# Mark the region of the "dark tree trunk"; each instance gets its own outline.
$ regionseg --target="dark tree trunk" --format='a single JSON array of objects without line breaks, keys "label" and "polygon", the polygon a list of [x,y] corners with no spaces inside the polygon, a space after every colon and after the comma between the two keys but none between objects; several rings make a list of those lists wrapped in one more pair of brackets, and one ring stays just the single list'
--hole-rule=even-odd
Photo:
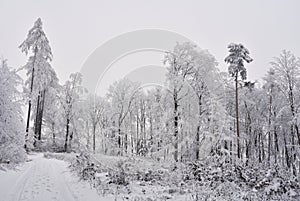
[{"label": "dark tree trunk", "polygon": [[300,144],[300,136],[299,129],[297,123],[295,123],[295,128],[297,136],[298,144],[299,146]]},{"label": "dark tree trunk", "polygon": [[36,147],[38,138],[38,132],[39,128],[38,130],[39,124],[39,119],[40,103],[40,92],[37,99],[37,101],[36,112],[34,124],[34,144],[33,142],[34,147]]},{"label": "dark tree trunk", "polygon": [[31,100],[29,100],[28,107],[27,120],[26,127],[25,142],[24,147],[26,151],[28,151],[27,142],[28,144],[29,130],[30,117],[31,109]]},{"label": "dark tree trunk", "polygon": [[236,115],[236,124],[237,140],[237,153],[239,159],[241,157],[240,150],[240,137],[239,122],[239,117],[238,102],[238,73],[236,73],[235,80],[236,100],[235,98],[236,105],[235,103]]},{"label": "dark tree trunk", "polygon": [[[28,108],[27,121],[26,126],[25,143],[24,147],[26,151],[28,151],[27,142],[28,144],[29,130],[30,118],[31,110],[31,106],[32,104],[31,99],[32,97],[29,98]],[[39,49],[35,48],[34,51],[34,58],[32,72],[32,76],[30,86],[30,95],[32,95],[33,89],[34,79],[35,65],[34,67],[36,58],[37,50]]]},{"label": "dark tree trunk", "polygon": [[277,163],[277,156],[279,152],[278,135],[277,137],[277,128],[275,125],[274,130],[274,151],[275,159],[275,163]]},{"label": "dark tree trunk", "polygon": [[35,122],[35,129],[34,142],[34,146],[36,146],[36,142],[41,140],[42,123],[44,107],[45,99],[45,90],[42,91],[44,92],[39,92],[38,98],[37,101],[36,115]]},{"label": "dark tree trunk", "polygon": [[199,106],[198,111],[199,109],[198,114],[199,116],[196,135],[196,160],[200,159],[199,158],[199,154],[200,138],[200,127],[201,121],[200,123],[200,118],[202,114],[202,95],[198,96],[198,108]]},{"label": "dark tree trunk", "polygon": [[64,147],[66,153],[68,150],[68,145],[69,131],[69,126],[70,120],[71,119],[67,118],[66,127],[66,131],[65,142]]},{"label": "dark tree trunk", "polygon": [[43,90],[41,98],[41,101],[39,113],[39,120],[38,135],[38,140],[41,140],[42,130],[42,124],[43,116],[45,101],[46,90]]},{"label": "dark tree trunk", "polygon": [[[199,158],[199,152],[200,138],[200,125],[197,126],[196,141],[196,151],[195,149],[196,153],[196,160],[200,159]],[[200,124],[199,122],[198,124]]]},{"label": "dark tree trunk", "polygon": [[259,163],[263,162],[262,161],[262,153],[261,140],[262,140],[261,135],[262,135],[261,132],[259,132],[258,137],[258,146],[259,150],[258,148],[259,152]]},{"label": "dark tree trunk", "polygon": [[121,156],[122,152],[122,145],[121,134],[121,130],[120,126],[121,126],[119,122],[118,129],[118,141],[119,153]]},{"label": "dark tree trunk", "polygon": [[55,124],[53,121],[51,126],[52,134],[52,139],[53,147],[56,143],[56,139],[54,138],[56,138],[55,133],[55,129],[54,128]]},{"label": "dark tree trunk", "polygon": [[134,120],[134,114],[132,113],[130,113],[130,119],[132,120],[129,120],[133,123],[130,124],[131,140],[131,154],[135,153],[134,152],[134,128],[133,124]]},{"label": "dark tree trunk", "polygon": [[174,135],[175,139],[174,148],[175,149],[174,154],[174,159],[177,163],[178,161],[178,121],[179,117],[178,116],[178,103],[177,96],[174,92]]}]

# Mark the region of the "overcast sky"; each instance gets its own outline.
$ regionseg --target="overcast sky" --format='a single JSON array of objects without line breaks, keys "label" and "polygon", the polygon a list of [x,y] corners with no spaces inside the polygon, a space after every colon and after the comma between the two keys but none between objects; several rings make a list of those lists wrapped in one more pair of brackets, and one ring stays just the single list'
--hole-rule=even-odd
[{"label": "overcast sky", "polygon": [[148,1],[144,0],[95,1],[57,0],[40,1],[34,0],[9,0],[5,1],[0,0],[0,54],[9,60],[9,66],[19,67],[25,64],[27,59],[17,47],[25,38],[28,31],[38,17],[42,18],[44,29],[50,42],[54,57],[52,64],[62,83],[66,80],[71,72],[79,71],[88,56],[98,47],[106,41],[117,35],[130,31],[148,28],[155,28],[173,31],[183,35],[197,43],[201,48],[209,50],[216,58],[221,69],[226,69],[226,65],[223,61],[227,53],[227,45],[231,42],[243,43],[249,49],[254,62],[248,65],[248,71],[249,79],[253,80],[261,78],[267,70],[272,57],[279,55],[282,49],[291,50],[296,56],[300,56],[300,1],[294,0],[255,0],[247,1],[235,0],[205,1],[197,0],[193,1],[155,0]]}]

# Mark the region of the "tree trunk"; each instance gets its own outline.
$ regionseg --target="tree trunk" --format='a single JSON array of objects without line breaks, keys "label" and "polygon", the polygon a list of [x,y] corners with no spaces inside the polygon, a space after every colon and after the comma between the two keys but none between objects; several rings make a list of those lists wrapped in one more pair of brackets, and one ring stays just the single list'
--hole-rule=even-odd
[{"label": "tree trunk", "polygon": [[131,154],[135,153],[134,152],[134,127],[133,129],[134,119],[133,121],[134,117],[133,119],[134,116],[132,112],[130,114],[130,123],[131,121],[130,128],[130,135],[131,133],[130,137],[130,141],[131,145],[130,143],[131,150]]},{"label": "tree trunk", "polygon": [[96,135],[95,137],[96,133],[96,125],[93,121],[93,152],[95,155],[96,141]]},{"label": "tree trunk", "polygon": [[[147,140],[146,125],[146,118],[144,113],[143,123],[143,127],[144,139],[144,149],[148,148],[147,147]],[[144,150],[144,154],[145,152],[147,150]]]},{"label": "tree trunk", "polygon": [[[25,142],[24,147],[26,151],[28,151],[27,142],[28,144],[29,130],[30,118],[31,110],[31,106],[32,104],[31,99],[32,97],[29,98],[28,108],[27,121],[26,125]],[[34,53],[34,57],[32,73],[32,77],[30,85],[30,96],[32,95],[34,79],[34,75],[35,69],[34,67],[36,58],[37,48],[35,48]]]},{"label": "tree trunk", "polygon": [[258,144],[259,158],[259,163],[263,162],[262,161],[262,153],[261,140],[262,140],[261,135],[262,135],[261,132],[259,132],[258,137]]},{"label": "tree trunk", "polygon": [[278,138],[277,133],[277,128],[275,125],[274,130],[274,151],[275,159],[275,163],[277,163],[277,156],[279,152]]},{"label": "tree trunk", "polygon": [[287,143],[285,131],[283,135],[284,139],[284,150],[286,162],[287,167],[290,168],[290,159]]},{"label": "tree trunk", "polygon": [[174,148],[175,149],[174,154],[174,159],[177,163],[178,161],[178,102],[177,97],[178,96],[174,95],[174,135],[175,139]]},{"label": "tree trunk", "polygon": [[53,147],[56,143],[55,138],[56,138],[55,134],[55,130],[54,129],[55,124],[53,121],[51,126],[52,130],[51,128],[52,132],[52,139]]},{"label": "tree trunk", "polygon": [[69,127],[70,119],[68,118],[67,117],[66,130],[65,142],[64,147],[66,153],[68,150],[68,145],[69,131]]},{"label": "tree trunk", "polygon": [[300,136],[299,129],[296,121],[295,126],[296,133],[297,135],[298,145],[300,145]]},{"label": "tree trunk", "polygon": [[40,103],[40,92],[37,99],[37,101],[36,112],[34,126],[34,142],[33,144],[35,148],[37,143],[38,137],[38,132],[39,128],[38,130],[39,124],[39,119]]},{"label": "tree trunk", "polygon": [[43,90],[41,98],[41,101],[39,113],[39,120],[38,135],[38,140],[41,140],[42,130],[42,125],[43,115],[45,102],[45,98],[46,90]]},{"label": "tree trunk", "polygon": [[262,150],[261,148],[262,152],[262,159],[264,162],[265,158],[265,154],[264,141],[263,133],[262,132],[263,132],[261,129],[260,133],[261,132],[261,142]]},{"label": "tree trunk", "polygon": [[90,146],[90,136],[89,127],[89,123],[87,119],[86,124],[86,129],[87,135],[87,139],[86,144],[87,142],[86,147],[89,152]]},{"label": "tree trunk", "polygon": [[137,112],[136,121],[136,153],[139,154],[139,119],[138,114]]},{"label": "tree trunk", "polygon": [[[199,117],[198,115],[198,122],[196,136],[196,160],[200,159],[199,158],[199,154],[200,138],[200,127],[201,121],[200,123],[200,118],[202,114],[202,95],[198,96],[198,108],[199,106],[198,111],[199,109],[198,113]],[[190,104],[189,106],[189,111],[190,109]]]},{"label": "tree trunk", "polygon": [[126,128],[124,139],[124,146],[125,152],[127,155],[128,143],[128,139],[127,130]]},{"label": "tree trunk", "polygon": [[239,159],[241,157],[240,152],[240,137],[239,122],[239,117],[238,102],[238,73],[236,73],[235,81],[236,95],[236,101],[235,99],[236,105],[235,103],[236,107],[236,123],[237,139],[237,153]]},{"label": "tree trunk", "polygon": [[119,149],[118,154],[121,155],[122,155],[122,147],[121,132],[121,124],[119,121],[118,126],[118,145]]},{"label": "tree trunk", "polygon": [[[195,149],[196,153],[196,160],[199,160],[199,151],[200,137],[200,125],[197,126],[196,141],[196,151]],[[198,124],[200,124],[199,122]]]},{"label": "tree trunk", "polygon": [[272,109],[272,88],[270,92],[269,103],[269,110],[268,125],[268,131],[269,129],[268,134],[268,164],[270,165],[271,149],[271,125]]},{"label": "tree trunk", "polygon": [[27,122],[26,127],[25,142],[24,147],[26,151],[28,151],[27,142],[28,144],[29,130],[30,117],[31,109],[31,100],[29,100],[28,107]]}]

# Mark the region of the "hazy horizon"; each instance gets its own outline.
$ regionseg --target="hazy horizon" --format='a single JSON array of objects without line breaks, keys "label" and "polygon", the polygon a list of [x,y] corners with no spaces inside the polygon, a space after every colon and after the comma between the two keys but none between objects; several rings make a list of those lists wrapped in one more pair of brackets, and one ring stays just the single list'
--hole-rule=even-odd
[{"label": "hazy horizon", "polygon": [[[0,55],[7,59],[10,66],[17,68],[24,65],[27,61],[27,57],[18,49],[18,45],[24,40],[29,30],[37,18],[41,17],[44,29],[52,47],[53,55],[52,66],[57,73],[61,83],[66,81],[70,73],[79,71],[90,54],[101,45],[110,39],[121,34],[135,30],[149,29],[159,29],[172,31],[183,35],[198,44],[200,48],[207,49],[215,56],[219,64],[219,68],[223,71],[227,71],[227,65],[223,62],[227,52],[227,45],[231,42],[242,43],[250,50],[250,54],[255,61],[247,66],[249,80],[260,79],[266,72],[273,57],[278,56],[283,49],[291,50],[296,56],[300,55],[299,39],[300,31],[298,24],[300,15],[297,9],[300,5],[300,1],[253,1],[249,2],[233,1],[188,1],[184,3],[179,1],[153,1],[149,2],[133,1],[122,2],[112,1],[108,2],[100,1],[65,1],[37,2],[32,0],[19,2],[14,1],[1,1],[2,5],[0,9],[0,22],[2,29],[0,33]],[[122,78],[117,69],[109,73],[114,75],[114,79]]]}]

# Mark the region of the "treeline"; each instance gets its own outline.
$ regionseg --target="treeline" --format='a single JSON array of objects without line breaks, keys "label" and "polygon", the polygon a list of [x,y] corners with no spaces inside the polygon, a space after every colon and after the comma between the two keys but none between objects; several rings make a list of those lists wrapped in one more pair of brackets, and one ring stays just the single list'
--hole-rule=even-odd
[{"label": "treeline", "polygon": [[20,46],[21,51],[30,56],[24,68],[27,72],[24,94],[27,102],[28,109],[25,133],[25,148],[28,152],[33,149],[70,152],[84,149],[90,151],[118,155],[137,155],[154,158],[158,160],[187,161],[198,160],[210,155],[220,155],[230,162],[241,161],[248,165],[259,163],[287,168],[296,175],[300,171],[299,152],[300,140],[298,116],[299,116],[300,59],[295,57],[291,52],[285,50],[271,61],[269,70],[262,82],[255,82],[247,81],[247,71],[244,63],[250,63],[252,59],[248,50],[242,44],[232,44],[228,46],[229,53],[225,60],[229,67],[229,73],[221,72],[217,69],[218,64],[215,59],[209,52],[189,43],[176,44],[173,50],[167,53],[164,58],[164,64],[167,69],[165,85],[160,87],[154,86],[146,90],[139,84],[123,78],[111,85],[105,97],[100,97],[94,94],[88,94],[81,84],[83,77],[78,73],[71,74],[70,79],[63,85],[59,84],[55,71],[51,66],[52,54],[49,42],[42,28],[42,21],[38,19],[28,34],[27,38]]}]

